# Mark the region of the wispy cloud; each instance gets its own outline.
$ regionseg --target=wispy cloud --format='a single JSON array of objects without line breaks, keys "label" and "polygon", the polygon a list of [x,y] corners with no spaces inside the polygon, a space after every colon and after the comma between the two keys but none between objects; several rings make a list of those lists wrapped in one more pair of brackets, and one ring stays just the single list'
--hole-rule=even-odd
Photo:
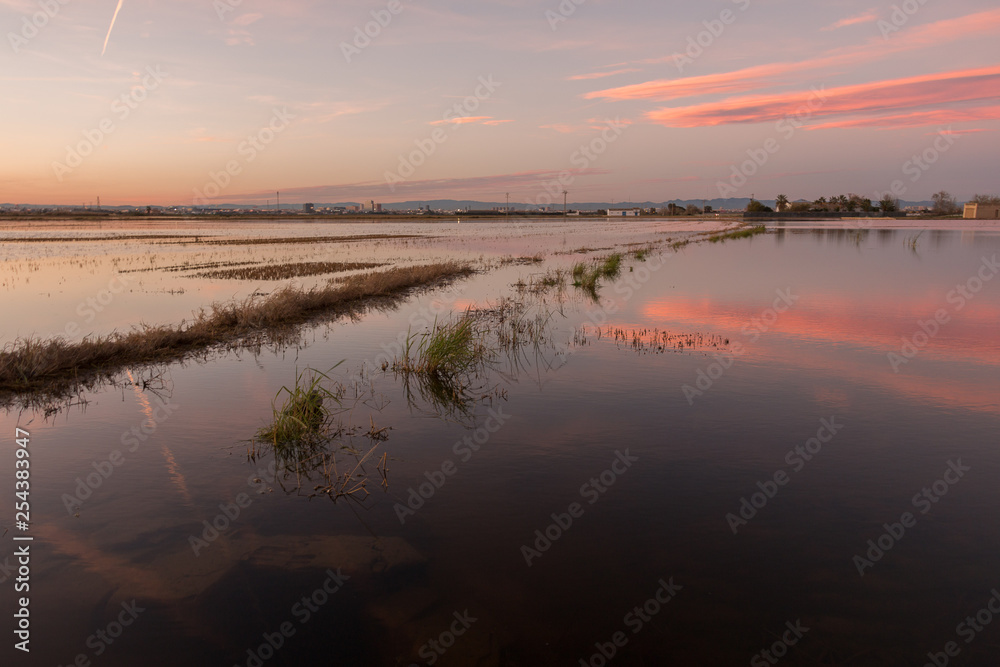
[{"label": "wispy cloud", "polygon": [[880,14],[875,8],[868,11],[842,19],[820,29],[823,31],[830,31],[853,25],[872,22],[878,20]]},{"label": "wispy cloud", "polygon": [[[997,120],[1000,116],[1000,105],[988,105],[971,108],[947,108],[899,114],[890,114],[873,117],[838,120],[811,126],[807,129],[854,128],[869,127],[891,129],[906,129],[906,128]],[[951,130],[954,134],[981,130]]]},{"label": "wispy cloud", "polygon": [[627,100],[649,99],[665,101],[679,98],[714,94],[746,92],[780,84],[788,84],[802,79],[800,75],[834,67],[866,63],[891,54],[915,50],[995,33],[1000,27],[1000,8],[952,19],[944,20],[916,27],[894,36],[893,41],[877,38],[864,44],[831,51],[814,58],[795,62],[781,62],[756,66],[733,71],[685,78],[656,80],[628,86],[590,92],[584,95],[584,99]]},{"label": "wispy cloud", "polygon": [[490,116],[467,116],[465,117],[458,117],[430,122],[429,125],[452,125],[475,124],[480,124],[489,126],[493,126],[513,122],[511,119],[496,119]]},{"label": "wispy cloud", "polygon": [[571,76],[566,79],[572,81],[581,80],[588,80],[597,79],[619,75],[621,74],[637,72],[642,70],[636,68],[624,68],[606,72],[596,72]]},{"label": "wispy cloud", "polygon": [[101,53],[102,57],[106,51],[110,37],[120,11],[121,11],[123,4],[123,0],[118,0],[118,3],[112,18]]},{"label": "wispy cloud", "polygon": [[770,95],[743,96],[710,103],[662,109],[648,113],[647,118],[653,122],[671,127],[699,127],[776,121],[790,116],[801,115],[808,109],[810,118],[859,115],[879,115],[889,112],[937,108],[958,103],[1000,99],[1000,66],[957,71],[841,87],[823,91],[821,101],[817,101],[817,92],[801,91]]},{"label": "wispy cloud", "polygon": [[[288,201],[357,201],[359,191],[367,196],[382,196],[394,201],[452,198],[473,198],[485,201],[502,201],[504,192],[510,192],[513,201],[518,201],[518,196],[526,198],[536,194],[541,184],[558,178],[563,172],[559,170],[535,170],[505,174],[458,178],[414,180],[394,183],[394,191],[390,191],[384,180],[335,185],[329,185],[282,190],[282,198],[289,197]],[[226,196],[225,200],[250,203],[264,201],[273,196],[273,192],[266,191]],[[607,170],[588,168],[572,172],[579,177],[600,176],[610,174]]]}]

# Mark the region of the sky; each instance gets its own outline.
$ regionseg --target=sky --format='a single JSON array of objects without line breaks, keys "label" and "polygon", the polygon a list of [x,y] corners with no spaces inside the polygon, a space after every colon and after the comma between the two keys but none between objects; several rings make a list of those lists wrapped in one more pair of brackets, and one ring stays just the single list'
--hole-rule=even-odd
[{"label": "sky", "polygon": [[0,202],[46,204],[184,205],[272,202],[280,190],[282,203],[456,199],[537,204],[602,201],[628,202],[785,195],[794,200],[853,193],[876,199],[888,191],[913,202],[947,189],[961,202],[976,194],[1000,194],[1000,41],[1000,11],[992,0],[907,0],[898,4],[867,0],[725,0],[690,2],[619,0],[281,0],[1,0]]}]

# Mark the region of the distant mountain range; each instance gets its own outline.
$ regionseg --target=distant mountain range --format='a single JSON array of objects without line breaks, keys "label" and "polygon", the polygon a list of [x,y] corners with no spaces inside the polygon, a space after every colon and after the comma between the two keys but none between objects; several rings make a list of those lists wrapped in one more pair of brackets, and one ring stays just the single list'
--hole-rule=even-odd
[{"label": "distant mountain range", "polygon": [[[590,211],[612,208],[665,208],[670,204],[685,207],[692,204],[701,207],[707,205],[716,210],[745,210],[751,200],[747,198],[705,199],[678,199],[661,202],[646,201],[640,202],[571,202],[568,206],[569,210]],[[505,206],[505,202],[492,202],[442,199],[387,203],[381,204],[384,211],[401,211],[425,209],[428,205],[433,210],[484,210],[501,209]],[[0,204],[0,208],[43,209],[79,209],[81,206],[66,206],[15,204]],[[242,204],[233,202],[212,205],[198,208],[215,209],[234,209],[263,208],[256,205]],[[316,208],[350,207],[367,206],[368,202],[343,202],[329,203],[313,202]],[[901,201],[899,205],[903,208],[909,207],[934,206],[932,201]],[[120,211],[128,211],[145,208],[145,206],[102,206],[101,210]],[[511,210],[538,210],[537,206],[511,202]],[[302,211],[302,204],[282,204],[281,211]],[[759,199],[766,205],[774,207],[775,200]],[[554,210],[562,210],[561,204],[548,207]],[[153,206],[157,208],[174,208],[170,206]]]}]

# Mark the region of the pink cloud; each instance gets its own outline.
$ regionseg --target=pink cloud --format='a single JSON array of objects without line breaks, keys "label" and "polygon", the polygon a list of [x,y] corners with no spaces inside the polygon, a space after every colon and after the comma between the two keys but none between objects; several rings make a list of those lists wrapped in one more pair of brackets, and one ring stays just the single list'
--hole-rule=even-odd
[{"label": "pink cloud", "polygon": [[879,18],[878,10],[872,9],[863,13],[846,18],[838,21],[821,29],[823,31],[831,31],[857,24],[873,22]]},{"label": "pink cloud", "polygon": [[572,81],[583,80],[589,80],[602,78],[619,75],[620,74],[637,72],[642,70],[636,68],[625,68],[606,72],[597,72],[571,76],[566,79]]},{"label": "pink cloud", "polygon": [[704,104],[662,109],[648,113],[647,118],[656,123],[671,127],[698,127],[774,121],[791,116],[817,117],[884,113],[996,98],[1000,97],[1000,65],[979,69],[959,71],[847,86],[827,90],[738,97]]},{"label": "pink cloud", "polygon": [[[892,129],[899,129],[956,123],[984,121],[1000,119],[1000,106],[995,105],[963,109],[939,109],[900,114],[893,114],[875,117],[848,119],[836,121],[810,126],[809,129],[873,127]],[[973,130],[952,130],[953,134],[968,132]]]},{"label": "pink cloud", "polygon": [[435,121],[428,123],[431,125],[449,125],[480,124],[493,126],[504,123],[513,122],[513,120],[499,120],[489,116],[467,116],[465,117],[458,117]]},{"label": "pink cloud", "polygon": [[797,75],[827,68],[867,63],[884,56],[969,39],[986,34],[993,34],[1000,29],[1000,8],[974,14],[915,27],[895,35],[891,41],[877,37],[865,44],[834,50],[818,57],[796,62],[771,63],[728,72],[676,79],[662,79],[626,86],[590,92],[584,95],[584,99],[627,100],[647,99],[665,101],[685,97],[715,94],[746,92],[773,85],[790,83],[800,79]]}]

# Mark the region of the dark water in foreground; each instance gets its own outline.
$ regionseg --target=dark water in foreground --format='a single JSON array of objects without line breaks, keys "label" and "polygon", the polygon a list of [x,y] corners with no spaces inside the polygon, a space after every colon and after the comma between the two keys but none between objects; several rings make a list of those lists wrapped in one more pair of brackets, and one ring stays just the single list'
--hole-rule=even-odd
[{"label": "dark water in foreground", "polygon": [[[602,287],[602,306],[572,292],[552,318],[551,343],[524,355],[522,371],[492,375],[472,417],[442,419],[418,396],[409,407],[398,378],[375,371],[352,417],[357,424],[388,426],[389,490],[382,492],[371,461],[371,496],[359,503],[286,491],[268,475],[269,457],[247,463],[245,442],[269,417],[272,396],[302,368],[336,369],[342,380],[379,356],[435,298],[458,310],[511,293],[510,284],[546,267],[510,265],[441,294],[424,294],[395,311],[316,328],[301,348],[229,355],[165,368],[160,399],[148,388],[118,388],[88,395],[90,403],[53,416],[8,414],[0,421],[5,444],[0,483],[13,486],[13,437],[17,421],[32,433],[31,656],[12,651],[9,613],[3,664],[92,665],[716,665],[921,665],[950,648],[952,665],[995,665],[1000,654],[1000,616],[987,607],[1000,586],[998,508],[1000,497],[1000,269],[990,262],[1000,251],[1000,237],[983,233],[927,232],[910,248],[911,231],[872,232],[859,238],[841,231],[797,231],[716,245],[692,246],[675,255],[628,262],[620,280]],[[116,449],[121,461],[72,515],[63,504],[82,478],[101,470]],[[695,339],[716,335],[729,344],[633,348],[634,333],[648,340],[654,329]],[[9,503],[0,560],[14,564]],[[594,329],[606,316],[607,325],[626,332],[626,344]],[[557,308],[558,296],[528,299],[535,310]],[[14,575],[7,575],[3,599],[13,600]],[[203,521],[223,527],[215,539]]]}]

